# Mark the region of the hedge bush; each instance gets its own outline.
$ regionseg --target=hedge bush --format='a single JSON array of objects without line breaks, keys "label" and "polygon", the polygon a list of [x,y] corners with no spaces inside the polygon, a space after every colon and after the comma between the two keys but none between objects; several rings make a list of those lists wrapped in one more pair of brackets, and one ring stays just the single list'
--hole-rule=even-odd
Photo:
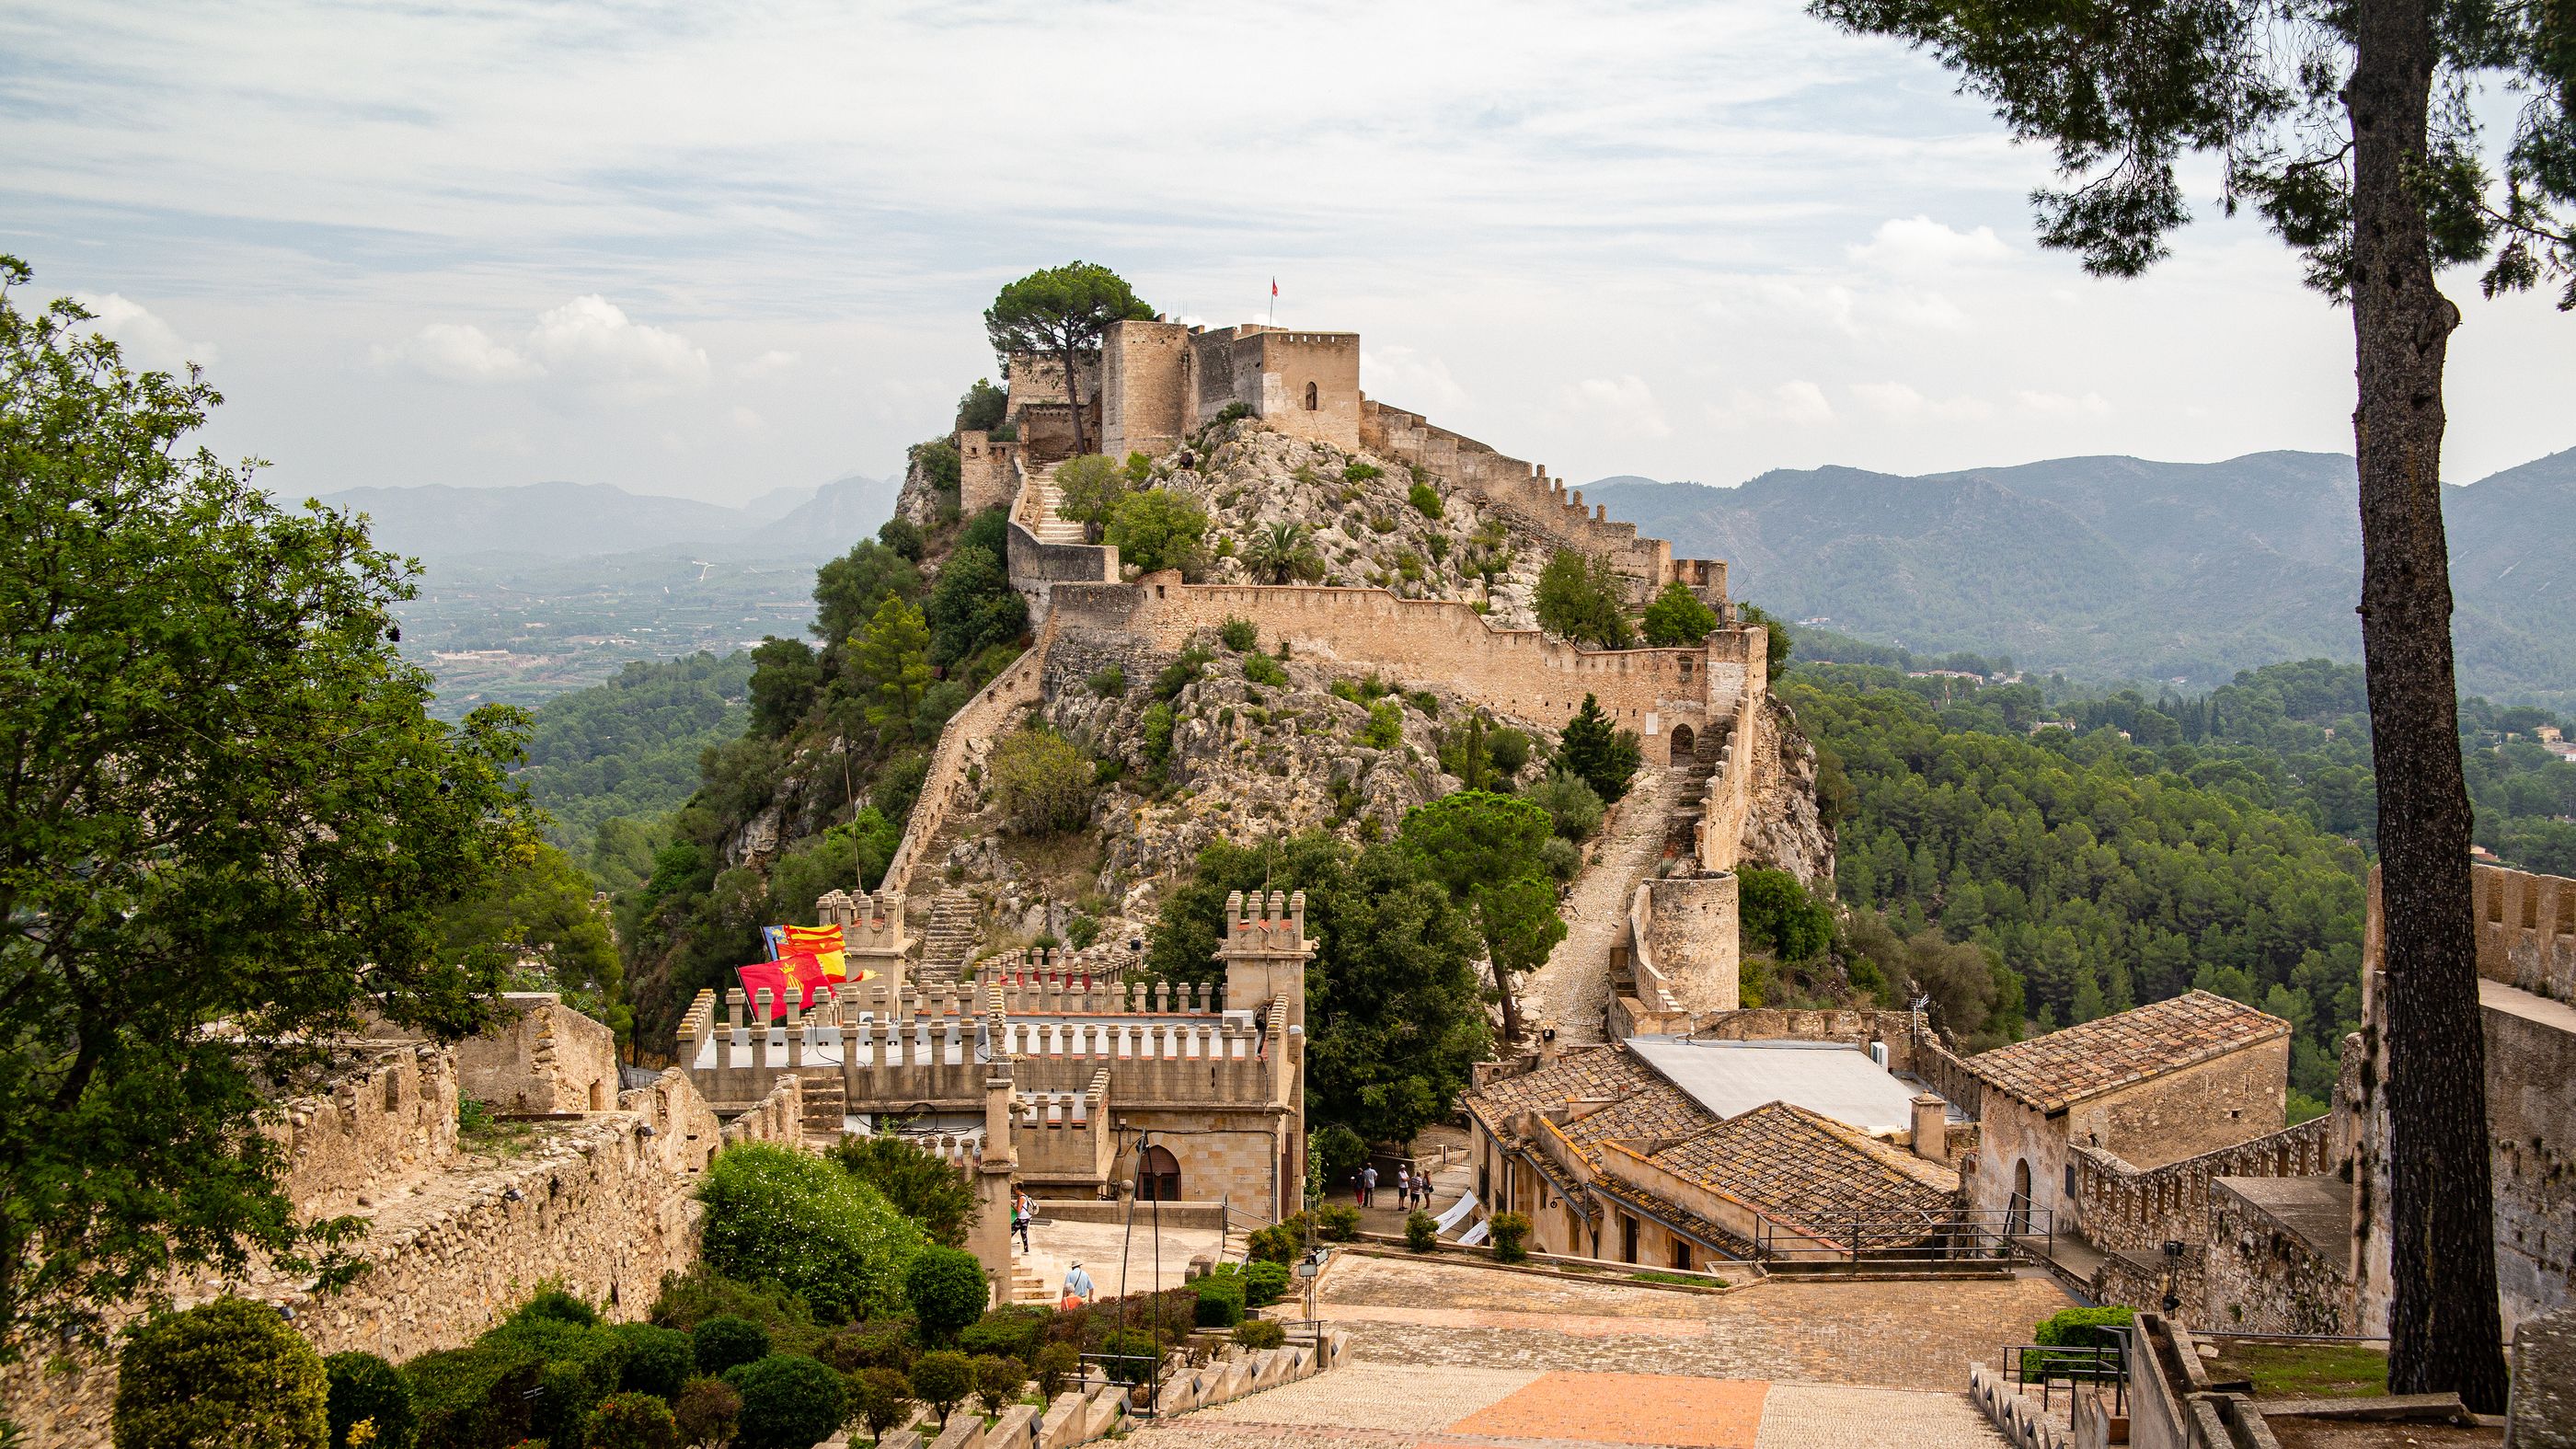
[{"label": "hedge bush", "polygon": [[736,1436],[742,1403],[740,1395],[730,1385],[711,1377],[700,1377],[691,1380],[672,1403],[674,1420],[680,1432],[691,1445],[730,1444]]},{"label": "hedge bush", "polygon": [[608,1331],[623,1345],[624,1355],[619,1380],[620,1391],[646,1393],[667,1401],[676,1399],[685,1384],[697,1373],[693,1341],[689,1334],[645,1323],[617,1325]]},{"label": "hedge bush", "polygon": [[576,1442],[586,1418],[603,1400],[618,1391],[625,1355],[625,1343],[609,1328],[582,1325],[549,1312],[515,1317],[479,1338],[478,1345],[526,1355],[536,1360],[538,1393],[530,1412],[531,1433],[557,1444]]},{"label": "hedge bush", "polygon": [[1244,1321],[1246,1301],[1245,1284],[1241,1274],[1209,1274],[1195,1281],[1196,1298],[1195,1326],[1205,1328],[1230,1328]]},{"label": "hedge bush", "polygon": [[2040,1345],[2067,1347],[2118,1347],[2121,1341],[2120,1336],[2101,1331],[2106,1327],[2127,1327],[2133,1323],[2134,1309],[2123,1306],[2075,1307],[2062,1310],[2037,1324],[2033,1331],[2033,1342]]},{"label": "hedge bush", "polygon": [[1105,1359],[1101,1367],[1112,1382],[1130,1385],[1147,1381],[1153,1374],[1153,1359],[1157,1346],[1152,1335],[1143,1330],[1121,1329],[1107,1335],[1100,1350],[1103,1354],[1119,1356]]},{"label": "hedge bush", "polygon": [[728,1315],[705,1319],[691,1333],[694,1363],[701,1374],[720,1377],[733,1367],[766,1358],[771,1353],[771,1337],[762,1326],[745,1319]]},{"label": "hedge bush", "polygon": [[772,1281],[800,1296],[819,1314],[853,1319],[900,1306],[905,1270],[929,1242],[922,1228],[896,1212],[875,1189],[829,1161],[768,1144],[751,1143],[722,1152],[709,1167],[698,1196],[709,1206],[701,1256],[717,1273],[751,1282]]},{"label": "hedge bush", "polygon": [[1040,1395],[1051,1402],[1080,1368],[1079,1353],[1071,1343],[1051,1342],[1039,1348],[1032,1362],[1033,1377]]},{"label": "hedge bush", "polygon": [[800,1356],[774,1354],[751,1363],[736,1365],[721,1376],[742,1398],[734,1449],[808,1449],[841,1427],[845,1398],[840,1375],[816,1359]]},{"label": "hedge bush", "polygon": [[889,1367],[872,1367],[851,1377],[847,1384],[847,1413],[850,1420],[865,1427],[872,1441],[881,1441],[884,1435],[908,1420],[916,1402],[912,1386],[905,1375]]},{"label": "hedge bush", "polygon": [[1511,1263],[1526,1261],[1528,1255],[1524,1243],[1533,1225],[1526,1215],[1516,1212],[1505,1212],[1494,1216],[1488,1223],[1496,1261]]},{"label": "hedge bush", "polygon": [[1024,1364],[1033,1361],[1050,1315],[1045,1309],[1024,1305],[1010,1305],[988,1311],[958,1335],[958,1348],[970,1355],[996,1355],[1019,1360]]},{"label": "hedge bush", "polygon": [[914,1357],[909,1326],[898,1320],[875,1320],[838,1329],[823,1342],[816,1356],[844,1374],[856,1374],[871,1368],[889,1368],[900,1372],[908,1369]]},{"label": "hedge bush", "polygon": [[547,1319],[582,1327],[594,1326],[599,1322],[596,1310],[585,1301],[561,1289],[546,1289],[538,1293],[513,1313],[507,1321],[512,1322]]},{"label": "hedge bush", "polygon": [[982,1316],[990,1291],[980,1264],[973,1255],[962,1250],[933,1246],[921,1250],[912,1260],[904,1277],[904,1288],[925,1342],[947,1343]]},{"label": "hedge bush", "polygon": [[417,1437],[417,1418],[410,1386],[393,1364],[372,1353],[356,1351],[335,1354],[324,1360],[327,1383],[327,1412],[331,1449],[348,1449],[349,1429],[360,1422],[371,1424],[375,1449],[412,1449]]},{"label": "hedge bush", "polygon": [[585,1420],[580,1441],[582,1449],[680,1449],[679,1429],[672,1411],[662,1398],[648,1393],[617,1393],[602,1401]]},{"label": "hedge bush", "polygon": [[1438,1246],[1436,1219],[1427,1211],[1415,1210],[1408,1215],[1405,1222],[1405,1235],[1408,1248],[1415,1253],[1430,1253]]},{"label": "hedge bush", "polygon": [[1260,1350],[1282,1347],[1286,1339],[1286,1330],[1282,1324],[1265,1320],[1247,1320],[1236,1328],[1234,1336],[1237,1343],[1247,1349]]},{"label": "hedge bush", "polygon": [[941,1350],[923,1354],[915,1363],[910,1377],[915,1397],[936,1414],[943,1429],[950,1413],[972,1393],[975,1378],[971,1360],[959,1353]]},{"label": "hedge bush", "polygon": [[481,1345],[423,1355],[409,1360],[401,1369],[412,1390],[419,1427],[417,1449],[508,1449],[531,1433],[531,1395],[538,1386],[539,1362],[524,1352]]},{"label": "hedge bush", "polygon": [[324,1449],[329,1440],[328,1379],[322,1360],[272,1306],[238,1298],[224,1298],[197,1308],[155,1317],[129,1331],[119,1357],[120,1377],[112,1411],[115,1449],[205,1449],[234,1444],[274,1445],[284,1449]]},{"label": "hedge bush", "polygon": [[1285,1264],[1264,1261],[1249,1263],[1242,1270],[1247,1308],[1267,1307],[1278,1302],[1287,1295],[1291,1279],[1289,1267]]},{"label": "hedge bush", "polygon": [[1341,1242],[1353,1241],[1360,1226],[1360,1212],[1354,1205],[1334,1203],[1323,1206],[1317,1213],[1317,1221],[1320,1234],[1329,1240]]}]

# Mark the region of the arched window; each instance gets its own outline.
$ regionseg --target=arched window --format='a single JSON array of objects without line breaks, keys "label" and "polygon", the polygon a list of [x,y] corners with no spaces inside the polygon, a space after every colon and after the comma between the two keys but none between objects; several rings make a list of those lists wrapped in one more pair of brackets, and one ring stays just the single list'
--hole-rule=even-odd
[{"label": "arched window", "polygon": [[1181,1180],[1179,1164],[1169,1149],[1153,1143],[1145,1149],[1140,1163],[1136,1197],[1140,1201],[1179,1201],[1181,1197]]},{"label": "arched window", "polygon": [[2031,1230],[2030,1218],[2032,1175],[2027,1158],[2016,1162],[2013,1189],[2008,1205],[2006,1228],[2007,1235],[2016,1236],[2028,1234]]},{"label": "arched window", "polygon": [[1670,749],[1673,757],[1677,760],[1691,757],[1694,749],[1695,737],[1692,728],[1686,724],[1675,726],[1671,734]]},{"label": "arched window", "polygon": [[1310,381],[1307,385],[1305,391],[1305,406],[1308,411],[1319,410],[1319,392],[1317,384]]}]

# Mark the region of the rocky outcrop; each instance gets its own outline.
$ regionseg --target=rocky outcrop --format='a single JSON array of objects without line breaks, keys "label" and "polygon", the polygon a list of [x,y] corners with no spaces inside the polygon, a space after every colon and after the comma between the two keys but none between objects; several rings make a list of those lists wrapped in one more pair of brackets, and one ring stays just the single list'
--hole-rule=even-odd
[{"label": "rocky outcrop", "polygon": [[1741,837],[1743,863],[1788,871],[1810,890],[1832,896],[1835,870],[1834,830],[1820,818],[1818,806],[1816,753],[1789,707],[1775,696],[1769,696],[1754,753],[1751,806]]}]

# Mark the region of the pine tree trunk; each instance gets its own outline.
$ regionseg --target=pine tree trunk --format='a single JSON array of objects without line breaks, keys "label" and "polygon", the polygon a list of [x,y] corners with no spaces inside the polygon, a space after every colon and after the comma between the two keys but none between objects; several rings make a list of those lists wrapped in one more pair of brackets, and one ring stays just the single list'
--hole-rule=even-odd
[{"label": "pine tree trunk", "polygon": [[1077,352],[1069,340],[1060,350],[1066,376],[1069,402],[1072,408],[1076,456],[1091,452],[1084,424],[1084,409],[1079,393],[1077,371]]},{"label": "pine tree trunk", "polygon": [[2362,627],[2379,801],[2385,941],[2392,1286],[2390,1392],[2457,1392],[2472,1411],[2502,1412],[2506,1389],[2497,1288],[2481,1012],[2478,1004],[2469,861],[2471,819],[2458,740],[2447,550],[2441,506],[2442,383],[2448,337],[2460,314],[2435,286],[2426,224],[2407,177],[2425,155],[2434,49],[2428,0],[2356,0],[2356,65],[2345,95],[2356,141],[2351,286],[2357,361],[2356,445],[2363,544]]}]

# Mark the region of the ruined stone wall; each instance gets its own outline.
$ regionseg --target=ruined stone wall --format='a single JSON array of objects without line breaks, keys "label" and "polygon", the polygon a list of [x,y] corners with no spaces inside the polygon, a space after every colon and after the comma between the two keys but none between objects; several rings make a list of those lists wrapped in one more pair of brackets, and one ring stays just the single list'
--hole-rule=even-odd
[{"label": "ruined stone wall", "polygon": [[2061,1229],[2071,1224],[2073,1205],[2066,1190],[2065,1173],[2069,1158],[2063,1116],[2051,1117],[2001,1091],[1988,1088],[1980,1092],[1978,1107],[1978,1146],[1973,1156],[1962,1163],[1962,1184],[1972,1210],[2000,1215],[2009,1209],[2021,1169],[2027,1167],[2030,1206],[2048,1215],[2034,1219],[2031,1231],[2043,1233],[2052,1222]]},{"label": "ruined stone wall", "polygon": [[1643,1013],[1633,1016],[1631,1034],[1690,1035],[1703,1040],[1835,1042],[1865,1048],[1874,1042],[1886,1046],[1889,1070],[1901,1074],[1918,1072],[1920,1018],[1910,1011],[1762,1007],[1673,1014]]},{"label": "ruined stone wall", "polygon": [[958,804],[971,741],[996,737],[1005,730],[1015,712],[1039,701],[1044,658],[1058,626],[1052,614],[1042,624],[1032,647],[979,690],[940,732],[925,779],[896,852],[880,885],[880,891],[909,895],[914,870]]},{"label": "ruined stone wall", "polygon": [[1590,693],[1614,723],[1638,732],[1649,764],[1669,764],[1670,730],[1680,723],[1702,732],[1717,713],[1732,714],[1746,690],[1761,691],[1760,651],[1768,645],[1760,630],[1720,632],[1701,648],[1601,651],[1578,648],[1534,630],[1497,630],[1463,603],[1405,599],[1379,589],[1244,585],[1190,585],[1160,573],[1134,585],[1055,585],[1050,625],[1132,634],[1166,651],[1179,649],[1197,630],[1218,628],[1228,616],[1251,618],[1298,651],[1386,671],[1409,683],[1436,684],[1501,714],[1561,725]]},{"label": "ruined stone wall", "polygon": [[452,1055],[427,1043],[391,1042],[366,1054],[325,1091],[286,1102],[280,1120],[266,1129],[285,1151],[284,1189],[299,1217],[331,1217],[357,1210],[357,1202],[385,1183],[402,1181],[444,1169],[457,1155],[458,1079]]},{"label": "ruined stone wall", "polygon": [[2068,1109],[2075,1140],[2112,1152],[2141,1169],[2191,1159],[2279,1131],[2285,1123],[2285,1097],[2290,1045],[2287,1034],[2109,1093],[2086,1099]]},{"label": "ruined stone wall", "polygon": [[610,1110],[620,1093],[615,1037],[611,1028],[563,1005],[556,993],[505,993],[499,1020],[489,1031],[459,1043],[454,1051],[462,1093],[504,1113],[596,1112]]},{"label": "ruined stone wall", "polygon": [[[2198,1310],[2187,1303],[2182,1318],[2220,1332],[2330,1336],[2350,1335],[2353,1299],[2348,1260],[2322,1256],[2296,1228],[2222,1180],[2212,1186]],[[2144,1308],[2156,1299],[2119,1299]]]},{"label": "ruined stone wall", "polygon": [[[1017,489],[1017,474],[1014,465],[1021,451],[1017,442],[994,442],[984,430],[960,430],[956,436],[960,466],[959,508],[962,515],[969,517],[988,509],[1010,505]],[[930,519],[914,519],[916,523],[929,527]]]}]

